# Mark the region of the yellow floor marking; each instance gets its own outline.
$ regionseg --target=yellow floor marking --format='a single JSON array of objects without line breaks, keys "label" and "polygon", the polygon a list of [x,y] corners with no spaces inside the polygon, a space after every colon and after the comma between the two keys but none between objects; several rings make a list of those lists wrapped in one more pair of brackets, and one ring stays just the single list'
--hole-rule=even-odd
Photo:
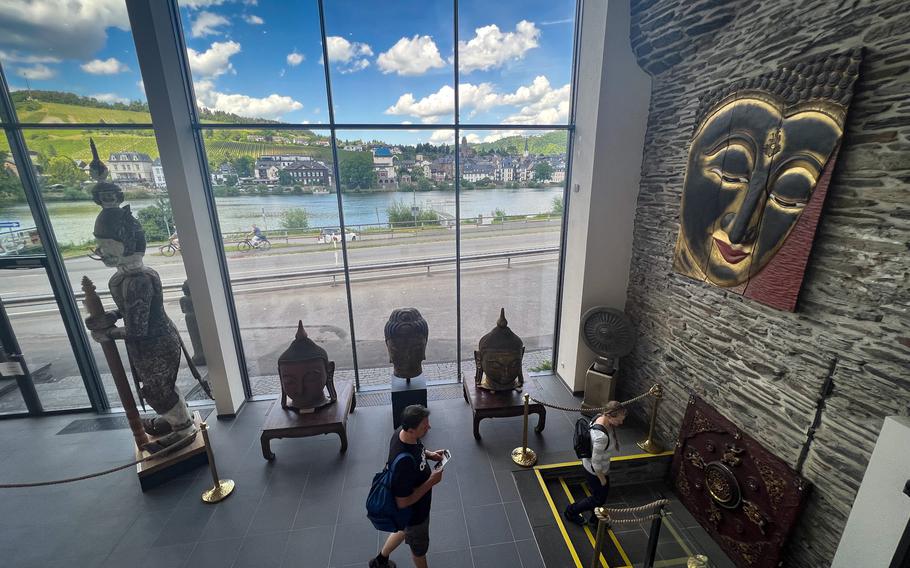
[{"label": "yellow floor marking", "polygon": [[[575,501],[574,497],[565,482],[563,476],[558,479],[570,503]],[[595,546],[596,540],[589,527],[585,524],[583,528],[593,549]],[[600,555],[600,559],[601,563],[604,568],[610,568],[603,555]]]},{"label": "yellow floor marking", "polygon": [[687,545],[673,525],[670,521],[668,516],[664,515],[662,522],[666,525],[668,529],[674,538],[688,556],[692,556],[694,554],[691,550]]},{"label": "yellow floor marking", "polygon": [[557,510],[554,502],[539,471],[535,471],[536,477],[548,503],[551,511],[557,523],[559,529],[564,539],[568,549],[575,563],[576,568],[583,568],[581,563],[568,535],[564,525],[560,514]]},{"label": "yellow floor marking", "polygon": [[[625,563],[625,566],[620,568],[632,568],[632,563],[622,547],[619,542],[618,539],[612,529],[608,529],[608,533],[615,546],[619,552]],[[590,497],[591,493],[590,490],[586,482],[582,482],[582,488],[586,495]]]},{"label": "yellow floor marking", "polygon": [[[661,457],[674,455],[672,451],[666,451],[656,454],[651,454],[645,453],[619,456],[611,458],[611,461],[623,461]],[[552,464],[538,465],[533,468],[539,470],[552,469],[557,468],[577,466],[581,465],[581,460],[578,461],[564,462]]]}]

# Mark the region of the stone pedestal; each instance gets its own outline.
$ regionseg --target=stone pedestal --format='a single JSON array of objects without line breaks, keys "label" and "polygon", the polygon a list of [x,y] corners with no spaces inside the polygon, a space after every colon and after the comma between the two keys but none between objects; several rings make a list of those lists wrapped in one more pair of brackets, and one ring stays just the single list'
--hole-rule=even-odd
[{"label": "stone pedestal", "polygon": [[392,376],[391,381],[391,392],[393,423],[393,428],[398,428],[402,411],[409,405],[418,404],[427,407],[427,396],[426,379],[422,376],[411,378],[409,382],[405,379]]}]

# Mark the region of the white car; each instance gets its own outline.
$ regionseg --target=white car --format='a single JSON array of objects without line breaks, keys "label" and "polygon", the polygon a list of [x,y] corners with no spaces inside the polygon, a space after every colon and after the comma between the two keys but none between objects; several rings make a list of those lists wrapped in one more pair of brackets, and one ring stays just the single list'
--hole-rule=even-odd
[{"label": "white car", "polygon": [[[341,229],[336,227],[337,228],[323,228],[317,239],[317,243],[327,244],[331,242],[341,242]],[[345,233],[345,240],[356,241],[358,237],[356,233],[346,228]]]}]

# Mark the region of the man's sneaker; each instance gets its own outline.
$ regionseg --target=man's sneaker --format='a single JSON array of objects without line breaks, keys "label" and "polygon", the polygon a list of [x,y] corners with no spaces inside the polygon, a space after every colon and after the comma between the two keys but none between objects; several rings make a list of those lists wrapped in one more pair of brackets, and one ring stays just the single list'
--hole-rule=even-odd
[{"label": "man's sneaker", "polygon": [[592,512],[590,516],[587,519],[587,524],[595,527],[597,526],[599,521],[598,520],[597,515]]},{"label": "man's sneaker", "polygon": [[396,563],[389,558],[385,563],[380,563],[379,557],[375,557],[370,560],[368,564],[369,568],[397,568]]},{"label": "man's sneaker", "polygon": [[575,524],[579,526],[584,526],[585,522],[584,518],[579,514],[575,514],[571,513],[568,507],[564,510],[563,515],[566,520]]}]

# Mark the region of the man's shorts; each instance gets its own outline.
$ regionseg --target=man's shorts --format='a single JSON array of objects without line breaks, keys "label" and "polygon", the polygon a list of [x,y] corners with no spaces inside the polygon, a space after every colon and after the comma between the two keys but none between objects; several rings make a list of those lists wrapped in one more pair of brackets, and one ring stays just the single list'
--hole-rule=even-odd
[{"label": "man's shorts", "polygon": [[425,556],[428,550],[429,544],[429,514],[426,519],[420,524],[408,526],[405,530],[405,541],[409,546],[413,555],[417,557]]}]

